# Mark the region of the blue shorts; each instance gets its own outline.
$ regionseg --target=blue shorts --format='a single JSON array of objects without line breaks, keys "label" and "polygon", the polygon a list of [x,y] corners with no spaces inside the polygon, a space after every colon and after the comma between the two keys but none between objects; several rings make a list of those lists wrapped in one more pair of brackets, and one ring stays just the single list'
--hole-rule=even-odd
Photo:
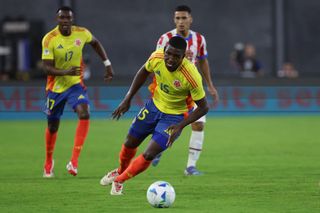
[{"label": "blue shorts", "polygon": [[180,122],[184,119],[184,114],[176,115],[168,114],[160,112],[154,104],[152,100],[149,100],[145,105],[145,107],[141,109],[137,116],[135,118],[129,130],[129,135],[139,139],[144,140],[148,135],[152,134],[152,138],[156,143],[160,145],[163,150],[167,149],[166,143],[167,143],[169,136],[166,130],[170,125],[176,124]]},{"label": "blue shorts", "polygon": [[50,120],[55,120],[60,119],[60,118],[63,114],[64,109],[66,102],[74,111],[77,105],[82,103],[89,104],[89,101],[86,89],[82,86],[80,84],[76,84],[64,92],[62,93],[56,93],[49,91],[48,91],[47,95],[46,99],[47,98],[44,111],[47,115],[47,119]]}]

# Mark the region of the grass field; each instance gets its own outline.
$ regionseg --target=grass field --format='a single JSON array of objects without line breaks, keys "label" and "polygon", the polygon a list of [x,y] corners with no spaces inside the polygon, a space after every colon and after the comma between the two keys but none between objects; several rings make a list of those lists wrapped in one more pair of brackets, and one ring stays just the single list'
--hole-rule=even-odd
[{"label": "grass field", "polygon": [[[62,120],[55,151],[55,179],[42,179],[44,152],[44,135],[45,121],[0,121],[0,158],[1,162],[0,173],[0,212],[127,212],[181,212],[250,213],[279,213],[286,212],[316,213],[320,212],[320,116],[299,116],[293,117],[285,116],[275,117],[221,117],[208,119],[206,127],[206,139],[203,152],[197,166],[206,174],[198,177],[185,177],[183,173],[187,159],[187,151],[190,129],[186,128],[182,135],[172,148],[166,152],[157,168],[151,167],[145,172],[125,183],[125,196],[109,196],[110,187],[103,187],[99,185],[99,181],[106,171],[113,169],[117,166],[119,150],[131,121],[127,120],[114,121],[108,120],[92,120],[88,138],[79,161],[79,173],[77,177],[70,176],[64,167],[70,158],[76,121]],[[146,202],[146,190],[150,184],[157,180],[166,180],[173,185],[176,191],[176,200],[171,209],[154,209]],[[144,151],[144,144],[138,152]]]}]

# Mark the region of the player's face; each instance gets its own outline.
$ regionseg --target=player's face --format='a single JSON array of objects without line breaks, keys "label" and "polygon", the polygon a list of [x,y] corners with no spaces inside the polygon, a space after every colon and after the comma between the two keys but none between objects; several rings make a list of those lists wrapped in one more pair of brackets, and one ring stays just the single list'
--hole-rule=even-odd
[{"label": "player's face", "polygon": [[184,51],[181,50],[173,47],[170,45],[169,45],[165,48],[164,57],[165,64],[168,70],[172,72],[176,70],[180,65],[181,64],[184,57],[185,56]]},{"label": "player's face", "polygon": [[190,14],[186,11],[176,11],[174,16],[174,20],[178,34],[185,36],[187,36],[192,22],[192,18],[191,14]]},{"label": "player's face", "polygon": [[67,11],[59,10],[57,14],[57,19],[59,27],[60,32],[64,35],[70,35],[71,31],[71,29],[73,22],[73,13],[71,11]]}]

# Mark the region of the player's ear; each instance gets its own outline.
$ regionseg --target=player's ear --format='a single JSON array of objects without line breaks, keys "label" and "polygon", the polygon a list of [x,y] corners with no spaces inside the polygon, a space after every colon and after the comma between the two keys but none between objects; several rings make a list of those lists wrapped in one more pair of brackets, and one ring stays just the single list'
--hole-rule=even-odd
[{"label": "player's ear", "polygon": [[193,18],[190,14],[190,24],[194,23],[193,22]]}]

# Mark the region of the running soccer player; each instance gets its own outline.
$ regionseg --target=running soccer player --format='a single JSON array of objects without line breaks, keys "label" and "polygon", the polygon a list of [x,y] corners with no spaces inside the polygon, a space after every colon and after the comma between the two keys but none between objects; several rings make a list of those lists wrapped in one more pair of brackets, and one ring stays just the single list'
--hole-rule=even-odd
[{"label": "running soccer player", "polygon": [[[160,49],[154,52],[147,61],[140,69],[135,76],[130,88],[123,100],[113,113],[113,118],[119,119],[123,114],[129,110],[130,104],[133,97],[146,80],[151,73],[155,73],[155,80],[158,86],[155,89],[153,97],[148,101],[135,118],[130,128],[120,152],[120,163],[119,167],[109,172],[100,180],[100,184],[104,186],[112,183],[110,195],[122,195],[123,187],[123,183],[127,180],[146,170],[149,166],[152,160],[161,152],[170,147],[180,134],[184,127],[195,121],[208,112],[208,107],[207,102],[202,84],[202,79],[194,64],[185,58],[185,52],[187,44],[183,38],[176,36],[170,39],[165,49]],[[132,161],[137,151],[137,148],[150,133],[152,137],[146,150]],[[188,115],[189,111],[187,101],[189,96],[199,107]]]},{"label": "running soccer player", "polygon": [[89,127],[89,101],[86,88],[83,82],[82,50],[85,44],[89,43],[104,62],[105,68],[105,73],[104,77],[106,81],[110,81],[113,77],[113,70],[111,64],[103,47],[99,41],[85,28],[73,25],[74,14],[71,8],[67,7],[62,7],[57,10],[56,15],[58,26],[45,35],[42,41],[42,58],[44,71],[47,75],[46,95],[46,107],[45,111],[47,115],[47,127],[45,132],[46,154],[43,177],[50,178],[54,176],[53,170],[54,166],[53,154],[61,117],[66,103],[70,105],[77,114],[79,120],[75,135],[73,151],[70,162],[67,163],[67,170],[71,175],[76,176],[78,172],[78,159],[87,135]]},{"label": "running soccer player", "polygon": [[[209,94],[212,96],[215,101],[219,100],[218,93],[213,84],[212,79],[210,73],[210,68],[209,63],[207,59],[207,54],[206,41],[204,36],[197,32],[191,30],[190,27],[193,21],[191,14],[191,10],[188,6],[184,5],[180,5],[175,8],[174,17],[174,21],[176,28],[162,35],[159,39],[157,43],[157,49],[165,47],[171,37],[176,35],[180,36],[185,39],[187,43],[186,58],[196,65],[201,72],[205,80]],[[191,124],[192,129],[192,133],[190,138],[189,147],[189,153],[186,170],[184,171],[185,175],[201,175],[202,173],[196,169],[196,164],[200,156],[202,150],[204,138],[204,124],[206,121],[206,117],[204,116],[199,119]],[[160,160],[161,154],[160,154],[153,160],[152,165],[156,167]],[[155,86],[154,81],[149,87],[152,94]]]}]

